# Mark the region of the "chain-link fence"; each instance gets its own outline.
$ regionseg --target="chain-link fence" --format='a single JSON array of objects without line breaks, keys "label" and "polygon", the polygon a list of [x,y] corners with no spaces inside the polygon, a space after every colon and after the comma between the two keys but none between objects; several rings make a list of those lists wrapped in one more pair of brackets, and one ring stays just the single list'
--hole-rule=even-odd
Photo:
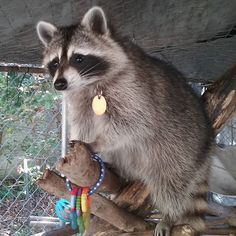
[{"label": "chain-link fence", "polygon": [[44,230],[45,224],[31,224],[30,219],[35,216],[54,216],[54,211],[55,197],[50,196],[38,188],[35,184],[35,180],[41,175],[43,170],[48,166],[53,167],[60,155],[61,143],[61,109],[60,98],[51,87],[51,83],[45,77],[28,74],[29,73],[21,74],[11,72],[7,73],[0,73],[0,86],[1,90],[0,99],[0,113],[1,117],[0,126],[0,222],[0,236],[14,235],[21,236],[31,235]]},{"label": "chain-link fence", "polygon": [[223,147],[232,146],[236,145],[236,117],[235,117],[231,119],[226,126],[222,131],[221,133],[217,135],[216,140],[219,146]]}]

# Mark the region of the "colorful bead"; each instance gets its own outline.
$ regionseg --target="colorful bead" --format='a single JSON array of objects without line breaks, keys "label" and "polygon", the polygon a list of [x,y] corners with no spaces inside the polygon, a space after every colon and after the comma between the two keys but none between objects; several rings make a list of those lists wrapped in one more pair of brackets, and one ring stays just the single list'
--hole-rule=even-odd
[{"label": "colorful bead", "polygon": [[102,160],[98,154],[94,153],[91,160],[97,161],[99,165],[100,169],[100,175],[98,181],[91,188],[85,187],[74,187],[68,179],[66,179],[66,184],[67,188],[71,195],[71,199],[70,204],[67,200],[61,199],[56,203],[56,213],[60,220],[66,223],[69,222],[73,230],[79,228],[79,233],[82,235],[89,226],[90,222],[91,197],[89,196],[97,191],[97,190],[102,184],[104,180],[105,176],[105,166]]}]

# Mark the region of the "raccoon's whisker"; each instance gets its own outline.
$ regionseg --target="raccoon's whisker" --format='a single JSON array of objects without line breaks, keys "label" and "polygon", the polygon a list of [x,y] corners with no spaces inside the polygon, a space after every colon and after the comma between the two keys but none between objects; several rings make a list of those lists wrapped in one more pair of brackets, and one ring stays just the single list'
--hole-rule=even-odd
[{"label": "raccoon's whisker", "polygon": [[86,75],[82,77],[86,78],[87,77],[99,75],[99,73],[92,73],[88,74],[86,74]]},{"label": "raccoon's whisker", "polygon": [[97,66],[102,64],[106,62],[103,61],[101,62],[100,62],[89,68],[87,70],[81,71],[81,76],[83,76],[93,69],[97,67]]}]

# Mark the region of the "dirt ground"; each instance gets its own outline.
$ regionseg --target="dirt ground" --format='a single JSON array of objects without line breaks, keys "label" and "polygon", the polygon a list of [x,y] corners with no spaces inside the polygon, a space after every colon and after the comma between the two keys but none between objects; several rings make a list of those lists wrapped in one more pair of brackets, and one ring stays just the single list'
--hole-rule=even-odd
[{"label": "dirt ground", "polygon": [[15,199],[7,200],[3,202],[0,202],[0,236],[25,236],[40,232],[40,228],[33,228],[29,226],[29,216],[54,216],[54,209],[55,203],[57,199],[55,197],[47,195],[46,193],[39,193],[36,195],[31,195],[26,199]]}]

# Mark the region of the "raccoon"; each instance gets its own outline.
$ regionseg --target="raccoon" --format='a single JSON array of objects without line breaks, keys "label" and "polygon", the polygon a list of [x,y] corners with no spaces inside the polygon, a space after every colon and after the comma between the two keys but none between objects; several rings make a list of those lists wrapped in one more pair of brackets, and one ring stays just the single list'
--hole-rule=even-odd
[{"label": "raccoon", "polygon": [[[157,227],[156,234],[160,233],[163,227],[170,227],[174,224],[188,224],[200,233],[205,226],[201,216],[208,206],[205,200],[207,189],[207,178],[211,161],[209,155],[211,147],[213,134],[210,123],[201,101],[187,84],[183,75],[168,63],[154,58],[147,54],[130,40],[122,37],[112,30],[101,7],[94,6],[86,13],[79,24],[63,27],[57,27],[41,20],[37,25],[37,31],[39,38],[45,47],[43,63],[52,77],[55,89],[61,91],[68,105],[68,119],[70,127],[70,138],[89,143],[93,150],[102,154],[105,161],[111,164],[122,176],[131,180],[140,180],[149,188],[153,204],[163,213],[163,222]],[[96,115],[92,109],[92,102],[94,97],[99,94],[105,97],[108,107],[103,115]]]}]

